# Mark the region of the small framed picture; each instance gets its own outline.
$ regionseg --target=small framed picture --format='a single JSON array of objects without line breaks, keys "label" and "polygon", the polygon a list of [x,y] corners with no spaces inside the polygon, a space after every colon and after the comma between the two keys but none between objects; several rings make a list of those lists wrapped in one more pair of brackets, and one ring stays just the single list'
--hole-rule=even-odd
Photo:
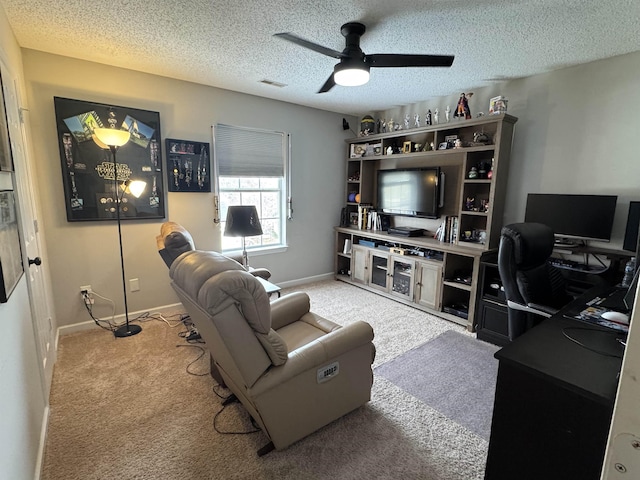
[{"label": "small framed picture", "polygon": [[358,213],[356,212],[350,212],[349,217],[351,227],[352,226],[357,226],[358,224]]},{"label": "small framed picture", "polygon": [[448,147],[448,142],[441,142],[438,147],[438,150],[446,150]]},{"label": "small framed picture", "polygon": [[358,158],[362,157],[365,153],[366,149],[365,145],[357,144],[352,144],[350,148],[350,157],[353,158]]},{"label": "small framed picture", "polygon": [[403,144],[403,153],[411,153],[412,147],[412,142],[410,141],[405,141]]}]

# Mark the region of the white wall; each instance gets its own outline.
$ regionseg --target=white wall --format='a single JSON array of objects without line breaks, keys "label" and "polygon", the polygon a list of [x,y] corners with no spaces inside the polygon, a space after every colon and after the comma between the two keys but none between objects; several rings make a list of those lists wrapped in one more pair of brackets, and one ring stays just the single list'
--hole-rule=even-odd
[{"label": "white wall", "polygon": [[[211,142],[211,124],[221,123],[290,132],[292,141],[292,172],[294,220],[287,223],[289,247],[286,252],[268,255],[252,255],[252,266],[269,268],[276,283],[327,274],[333,271],[333,226],[339,223],[340,209],[343,203],[346,148],[343,140],[351,134],[342,130],[342,115],[171,79],[24,49],[23,54],[39,186],[52,273],[56,315],[60,326],[89,320],[79,296],[79,286],[89,284],[99,293],[114,300],[123,312],[117,233],[114,222],[67,222],[66,218],[53,101],[56,96],[158,111],[160,115],[162,137]],[[139,278],[141,290],[128,295],[129,311],[134,312],[179,302],[169,285],[168,270],[156,252],[155,236],[159,233],[160,221],[128,221],[123,224],[123,241],[127,278]],[[167,205],[168,219],[181,223],[191,231],[199,249],[218,249],[220,231],[213,223],[213,195],[200,193],[169,193]],[[104,316],[108,310],[97,313]]]},{"label": "white wall", "polygon": [[[43,395],[38,364],[35,340],[28,300],[26,280],[24,274],[6,304],[0,304],[0,383],[2,390],[0,397],[0,479],[33,479],[37,465],[40,434],[45,416],[46,402]],[[15,74],[21,77],[22,67],[20,51],[5,16],[4,12],[0,7],[0,59]],[[0,172],[0,190],[13,190],[13,175],[8,172]]]}]

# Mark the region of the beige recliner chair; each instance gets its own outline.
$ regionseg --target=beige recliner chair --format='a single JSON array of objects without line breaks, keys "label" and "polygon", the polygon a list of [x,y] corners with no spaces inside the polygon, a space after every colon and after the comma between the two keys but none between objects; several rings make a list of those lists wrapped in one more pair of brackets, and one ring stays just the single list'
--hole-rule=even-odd
[{"label": "beige recliner chair", "polygon": [[371,366],[374,358],[373,331],[368,323],[360,321],[342,327],[310,312],[309,296],[301,292],[289,294],[270,303],[267,294],[258,280],[235,261],[215,252],[193,251],[180,255],[172,264],[170,270],[172,285],[211,352],[216,366],[227,386],[245,407],[271,442],[257,452],[260,456],[274,448],[282,449],[369,401],[373,378]]},{"label": "beige recliner chair", "polygon": [[[156,237],[158,252],[169,268],[178,256],[185,252],[195,250],[195,243],[190,233],[181,225],[175,222],[168,221],[161,224],[160,234]],[[267,280],[271,277],[271,272],[265,268],[253,268],[249,267],[249,271],[254,275]],[[242,256],[232,256],[231,258],[239,263],[242,263]]]}]

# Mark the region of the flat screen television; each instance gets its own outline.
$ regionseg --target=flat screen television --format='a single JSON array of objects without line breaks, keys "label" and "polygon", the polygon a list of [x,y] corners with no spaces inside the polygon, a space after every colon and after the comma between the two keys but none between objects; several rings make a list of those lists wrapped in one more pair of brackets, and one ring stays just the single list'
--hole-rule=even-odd
[{"label": "flat screen television", "polygon": [[425,168],[390,170],[382,170],[378,171],[377,192],[377,209],[384,214],[432,218],[438,218],[438,209],[441,204],[440,197],[441,182],[440,168],[435,167],[431,168]]},{"label": "flat screen television", "polygon": [[552,228],[557,238],[562,238],[582,240],[610,241],[617,200],[617,196],[613,195],[550,194],[528,194],[525,216],[525,222],[535,222],[545,224]]}]

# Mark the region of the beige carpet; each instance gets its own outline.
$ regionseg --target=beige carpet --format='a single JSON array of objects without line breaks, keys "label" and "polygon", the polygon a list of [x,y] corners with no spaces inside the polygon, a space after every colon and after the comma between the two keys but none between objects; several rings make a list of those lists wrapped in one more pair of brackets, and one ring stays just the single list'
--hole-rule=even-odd
[{"label": "beige carpet", "polygon": [[[102,479],[328,479],[334,480],[363,479],[479,480],[483,478],[487,442],[439,413],[381,377],[375,379],[370,403],[282,451],[274,451],[260,459],[254,453],[268,441],[261,432],[242,435],[222,435],[213,429],[213,416],[221,409],[220,400],[213,392],[215,383],[208,375],[196,376],[186,373],[187,366],[201,354],[197,348],[176,346],[187,344],[177,333],[182,327],[172,328],[162,321],[146,321],[141,334],[127,339],[115,339],[111,333],[98,329],[61,338],[50,398],[50,420],[42,474],[43,480]],[[372,323],[377,351],[375,367],[451,329],[464,333],[464,329],[452,323],[341,282],[326,281],[297,288],[310,294],[313,311],[341,324],[360,319]],[[222,412],[217,421],[218,430],[245,431],[254,429],[242,407],[235,403]],[[208,362],[205,356],[188,368],[195,373],[208,373]]]}]

